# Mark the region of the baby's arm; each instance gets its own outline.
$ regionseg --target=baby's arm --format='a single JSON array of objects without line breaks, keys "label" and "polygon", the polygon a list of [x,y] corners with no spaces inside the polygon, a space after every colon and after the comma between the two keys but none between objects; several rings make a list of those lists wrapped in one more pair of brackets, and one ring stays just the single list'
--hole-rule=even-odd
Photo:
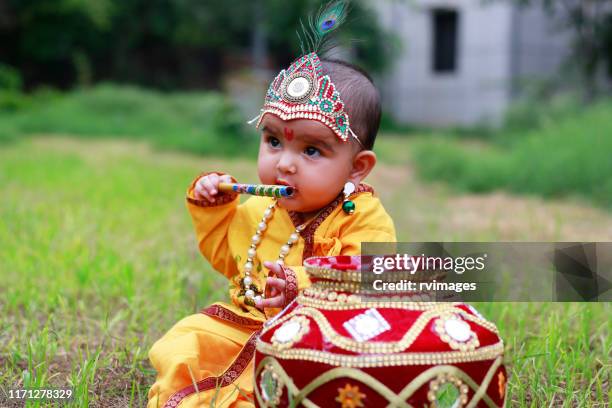
[{"label": "baby's arm", "polygon": [[218,192],[218,182],[234,181],[231,176],[217,173],[209,173],[198,177],[192,184],[187,193],[187,206],[193,222],[200,251],[215,269],[229,278],[238,273],[237,267],[229,249],[228,238],[228,231],[233,218],[236,213],[238,205],[237,194],[226,194]]}]

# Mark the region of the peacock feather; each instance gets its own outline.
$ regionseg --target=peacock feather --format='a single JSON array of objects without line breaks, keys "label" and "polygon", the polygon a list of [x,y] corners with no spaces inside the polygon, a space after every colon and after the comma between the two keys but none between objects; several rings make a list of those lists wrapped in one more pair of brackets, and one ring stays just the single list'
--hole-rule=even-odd
[{"label": "peacock feather", "polygon": [[302,32],[298,32],[298,37],[300,41],[301,50],[303,55],[313,52],[321,54],[331,47],[331,38],[329,34],[337,29],[346,19],[349,9],[350,0],[335,0],[321,6],[318,12],[315,16],[309,15],[307,25],[300,21]]}]

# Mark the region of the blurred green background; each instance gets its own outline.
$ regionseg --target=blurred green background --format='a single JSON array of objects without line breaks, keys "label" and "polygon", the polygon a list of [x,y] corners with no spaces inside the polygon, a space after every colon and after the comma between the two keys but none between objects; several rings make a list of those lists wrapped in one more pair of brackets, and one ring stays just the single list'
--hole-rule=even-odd
[{"label": "blurred green background", "polygon": [[[179,319],[224,296],[227,282],[217,276],[199,255],[183,200],[186,187],[201,170],[223,170],[246,182],[258,182],[253,178],[258,139],[255,130],[245,125],[248,114],[258,112],[269,77],[299,54],[296,30],[299,18],[319,5],[313,1],[233,0],[228,2],[183,0],[0,0],[0,280],[0,407],[8,387],[72,386],[76,390],[73,406],[142,406],[155,375],[146,359],[150,345]],[[559,18],[559,25],[577,35],[564,66],[548,78],[527,81],[497,126],[483,123],[464,127],[431,128],[398,121],[386,113],[375,149],[380,161],[368,182],[372,183],[397,226],[400,241],[612,241],[612,102],[606,70],[612,66],[612,14],[609,8],[597,13],[580,7],[605,3],[594,0],[560,12],[550,9],[552,1],[506,0],[515,3],[537,3]],[[510,368],[509,398],[513,406],[605,406],[610,400],[610,304],[550,304],[480,304],[479,309],[499,327],[507,346],[506,361]],[[386,78],[399,48],[411,46],[377,21],[371,2],[354,2],[352,18],[339,37],[343,55],[372,72],[377,82]],[[387,0],[408,7],[412,0]]]}]

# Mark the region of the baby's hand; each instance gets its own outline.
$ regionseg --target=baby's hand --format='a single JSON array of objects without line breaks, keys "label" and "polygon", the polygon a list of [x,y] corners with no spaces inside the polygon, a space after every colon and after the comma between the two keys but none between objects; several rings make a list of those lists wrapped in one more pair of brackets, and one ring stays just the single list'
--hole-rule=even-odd
[{"label": "baby's hand", "polygon": [[202,177],[196,182],[194,190],[194,194],[196,199],[204,199],[210,202],[215,202],[215,196],[219,195],[218,186],[220,182],[228,183],[232,183],[232,177],[229,175],[222,175],[222,176],[212,173]]},{"label": "baby's hand", "polygon": [[256,301],[256,306],[260,309],[271,307],[284,307],[287,302],[285,291],[286,283],[286,278],[284,270],[278,263],[268,261],[263,264],[273,273],[275,277],[268,277],[266,281],[266,299],[263,299]]}]

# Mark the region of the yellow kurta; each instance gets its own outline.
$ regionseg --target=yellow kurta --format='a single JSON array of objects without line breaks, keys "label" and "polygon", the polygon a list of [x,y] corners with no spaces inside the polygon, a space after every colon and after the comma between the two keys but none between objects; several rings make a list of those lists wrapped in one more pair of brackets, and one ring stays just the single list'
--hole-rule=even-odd
[{"label": "yellow kurta", "polygon": [[[227,407],[252,406],[253,378],[252,370],[255,340],[266,315],[254,307],[245,305],[240,285],[251,239],[266,209],[274,200],[267,197],[251,197],[240,205],[237,197],[227,196],[215,205],[193,199],[193,183],[188,191],[187,206],[192,217],[200,250],[214,268],[228,278],[231,304],[217,303],[199,313],[181,320],[154,344],[149,354],[152,364],[158,372],[157,380],[150,389],[148,407],[183,407],[220,406]],[[340,197],[326,207],[308,225],[285,258],[285,266],[295,271],[300,290],[309,285],[309,280],[302,264],[304,259],[310,256],[359,255],[362,242],[396,242],[393,222],[370,187],[362,183],[351,198],[357,208],[352,215],[345,214],[341,207],[342,201]],[[276,208],[258,247],[251,278],[258,287],[263,289],[268,272],[262,262],[278,260],[280,249],[302,221],[297,214],[292,214],[281,208]]]}]

